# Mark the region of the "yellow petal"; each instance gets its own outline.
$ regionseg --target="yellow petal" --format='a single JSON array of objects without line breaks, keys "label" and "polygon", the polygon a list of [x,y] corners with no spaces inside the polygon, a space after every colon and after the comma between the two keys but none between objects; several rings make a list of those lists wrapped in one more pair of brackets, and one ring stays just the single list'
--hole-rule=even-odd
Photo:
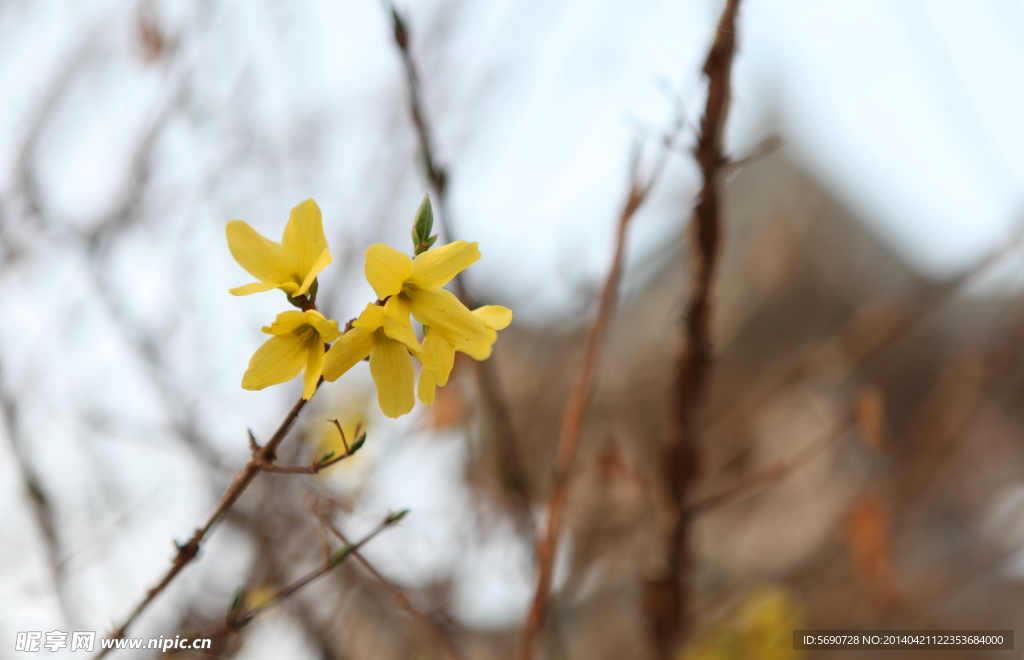
[{"label": "yellow petal", "polygon": [[386,318],[384,308],[373,303],[368,303],[361,314],[353,323],[353,327],[360,328],[369,331],[373,331],[384,326]]},{"label": "yellow petal", "polygon": [[510,323],[512,319],[512,313],[507,307],[492,305],[478,308],[471,312],[488,327],[497,330],[505,329]]},{"label": "yellow petal", "polygon": [[[283,256],[292,276],[296,281],[304,283],[308,275],[328,247],[323,229],[321,212],[314,200],[308,199],[293,208],[282,237]],[[327,266],[328,261],[319,267]]]},{"label": "yellow petal", "polygon": [[410,311],[407,303],[398,296],[391,296],[384,306],[384,318],[383,329],[386,336],[402,343],[412,352],[418,353],[422,350],[414,332],[409,317]]},{"label": "yellow petal", "polygon": [[486,336],[485,327],[454,295],[443,289],[437,290],[422,290],[410,292],[407,297],[412,314],[422,324],[429,327],[431,333],[439,332],[441,338],[456,346],[482,339]]},{"label": "yellow petal", "polygon": [[487,360],[492,353],[493,345],[497,338],[497,333],[495,330],[488,328],[486,338],[479,341],[457,346],[456,350],[462,352],[479,361]]},{"label": "yellow petal", "polygon": [[269,386],[286,382],[298,375],[307,359],[307,343],[295,335],[284,335],[270,338],[252,356],[242,381],[242,388],[249,390],[260,390]]},{"label": "yellow petal", "polygon": [[453,346],[442,338],[440,334],[432,328],[426,334],[423,344],[423,351],[431,356],[432,360],[431,370],[438,385],[442,386],[446,385],[454,362],[454,356],[455,350]]},{"label": "yellow petal", "polygon": [[406,347],[398,341],[382,338],[376,345],[370,355],[370,370],[377,387],[378,402],[382,411],[387,417],[396,418],[411,411],[415,404],[414,389],[414,374],[412,360]]},{"label": "yellow petal", "polygon": [[384,244],[376,244],[369,247],[365,253],[365,259],[364,270],[367,280],[377,295],[379,300],[383,300],[389,296],[398,294],[401,290],[403,284],[412,274],[413,268],[411,259],[406,255]]},{"label": "yellow petal", "polygon": [[315,392],[321,376],[324,362],[325,352],[323,341],[316,341],[308,346],[306,363],[303,375],[304,386],[303,397],[305,400],[309,400]]},{"label": "yellow petal", "polygon": [[262,282],[284,283],[292,280],[290,268],[286,265],[282,246],[260,235],[246,221],[234,220],[226,224],[225,232],[229,249],[236,262],[252,275]]},{"label": "yellow petal", "polygon": [[326,380],[332,382],[370,354],[376,344],[376,333],[359,328],[352,328],[337,341],[326,354],[322,369],[322,374]]},{"label": "yellow petal", "polygon": [[319,273],[328,265],[332,263],[332,257],[326,248],[315,261],[306,275],[301,285],[296,292],[291,294],[293,297],[306,294]]},{"label": "yellow petal", "polygon": [[416,286],[427,289],[437,289],[444,286],[456,275],[479,259],[480,255],[477,242],[469,243],[463,241],[455,241],[444,246],[430,250],[419,255],[413,260],[412,269],[412,277],[408,280]]},{"label": "yellow petal", "polygon": [[332,343],[337,340],[340,335],[337,322],[332,320],[328,320],[324,315],[317,311],[313,310],[308,310],[303,313],[305,323],[312,325],[319,335],[321,344],[322,342]]},{"label": "yellow petal", "polygon": [[270,327],[264,327],[263,331],[268,334],[278,336],[292,333],[304,325],[309,325],[309,322],[303,312],[298,310],[290,310],[278,314],[275,320]]},{"label": "yellow petal", "polygon": [[422,350],[422,345],[420,351],[410,351],[415,358],[426,368],[433,368],[435,361],[433,355]]},{"label": "yellow petal", "polygon": [[423,368],[420,372],[417,389],[417,396],[422,403],[429,406],[434,404],[435,397],[436,384],[433,373],[429,368]]},{"label": "yellow petal", "polygon": [[238,287],[229,289],[229,293],[236,296],[243,296],[266,291],[278,288],[280,284],[272,282],[264,282],[262,283],[253,283]]}]

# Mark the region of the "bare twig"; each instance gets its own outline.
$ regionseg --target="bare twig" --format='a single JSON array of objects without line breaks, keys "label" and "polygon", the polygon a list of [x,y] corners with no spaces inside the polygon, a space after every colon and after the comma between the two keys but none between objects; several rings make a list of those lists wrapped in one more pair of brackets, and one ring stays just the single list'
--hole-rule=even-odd
[{"label": "bare twig", "polygon": [[690,291],[686,311],[683,349],[679,355],[660,463],[662,484],[676,515],[668,535],[664,574],[647,581],[644,605],[657,657],[661,660],[670,659],[687,632],[688,595],[686,586],[692,563],[689,548],[689,522],[691,514],[686,505],[688,494],[697,479],[699,416],[712,365],[711,305],[714,276],[718,259],[721,229],[720,210],[720,180],[727,160],[722,143],[730,96],[732,63],[735,50],[735,27],[739,0],[727,0],[718,24],[718,30],[702,70],[709,81],[708,96],[695,155],[702,173],[703,183],[694,214],[691,257]]},{"label": "bare twig", "polygon": [[237,616],[235,625],[231,626],[236,629],[244,626],[251,622],[255,616],[264,611],[279,604],[299,591],[314,580],[322,576],[345,561],[354,553],[383,531],[401,520],[408,510],[390,514],[370,532],[354,544],[349,544],[334,553],[323,565],[307,574],[278,593],[273,599],[262,605]]},{"label": "bare twig", "polygon": [[[503,482],[512,497],[516,522],[527,535],[532,537],[534,533],[526,471],[520,454],[518,441],[513,427],[510,409],[498,379],[495,355],[486,360],[475,364],[475,369],[482,402],[493,425]],[[420,90],[420,77],[410,46],[409,30],[404,20],[389,0],[384,0],[392,21],[394,42],[401,55],[405,71],[409,95],[410,112],[418,138],[426,176],[440,211],[440,224],[446,239],[450,242],[456,240],[451,226],[447,190],[448,175],[445,167],[437,160],[431,128],[425,116]],[[468,292],[462,274],[457,274],[452,281],[456,295],[470,309],[476,306]]]},{"label": "bare twig", "polygon": [[725,174],[729,175],[749,164],[770,155],[783,146],[783,139],[778,135],[770,135],[755,145],[753,149],[746,155],[741,158],[735,159],[730,159],[725,165],[723,169]]},{"label": "bare twig", "polygon": [[27,495],[44,543],[54,588],[63,617],[69,624],[73,622],[64,587],[65,566],[60,559],[60,544],[54,520],[54,512],[49,500],[43,490],[38,477],[26,455],[20,433],[17,402],[5,391],[0,390],[0,407],[7,430],[6,434],[25,485]]},{"label": "bare twig", "polygon": [[[313,581],[327,574],[345,562],[361,547],[367,544],[375,537],[389,527],[396,524],[409,513],[408,509],[395,513],[389,513],[384,520],[366,535],[354,543],[347,543],[324,560],[322,564],[279,591],[272,599],[261,605],[246,611],[242,612],[244,591],[240,588],[229,608],[223,624],[214,629],[203,632],[200,636],[213,640],[223,641],[225,636],[238,631],[250,624],[259,614],[279,605],[291,598]],[[326,640],[322,640],[322,646],[326,646]]]},{"label": "bare twig", "polygon": [[[357,561],[377,580],[388,590],[398,605],[412,616],[431,634],[439,648],[453,660],[463,660],[463,656],[455,649],[447,634],[439,627],[437,623],[414,607],[404,592],[385,577],[360,553],[356,550],[351,553]],[[351,545],[346,537],[337,527],[325,512],[318,510],[314,513],[323,526],[331,532],[338,540],[347,545]]]},{"label": "bare twig", "polygon": [[[109,639],[119,639],[123,637],[127,629],[148,606],[197,555],[202,541],[222,515],[233,506],[263,468],[264,464],[272,464],[276,456],[276,451],[307,402],[300,398],[293,406],[271,438],[265,445],[256,449],[254,455],[242,470],[236,474],[230,486],[205,524],[197,530],[186,544],[176,544],[178,551],[169,569],[158,583],[146,593],[144,597],[122,624],[110,634]],[[104,657],[111,649],[103,649],[97,658]]]},{"label": "bare twig", "polygon": [[[943,282],[935,289],[915,298],[915,292],[900,297],[883,308],[869,303],[845,320],[829,339],[816,349],[808,352],[791,366],[783,375],[766,387],[723,408],[707,421],[712,428],[726,419],[749,415],[753,411],[810,374],[817,372],[821,364],[829,360],[836,345],[849,346],[847,360],[851,365],[840,386],[849,382],[873,358],[906,335],[957,294],[976,281],[993,266],[1024,243],[1024,231],[1020,231],[965,271]],[[874,332],[866,341],[859,337],[864,319],[869,316],[887,319],[882,330]]]},{"label": "bare twig", "polygon": [[[258,551],[256,565],[262,560],[266,563],[265,579],[279,592],[286,583],[285,578],[289,563],[280,544],[280,522],[300,522],[298,517],[282,516],[283,520],[271,514],[265,506],[259,506],[257,516],[246,516],[233,509],[230,513],[232,523],[236,521],[252,531],[256,539]],[[335,649],[330,618],[325,621],[309,599],[297,599],[290,604],[290,613],[297,619],[306,637],[317,647],[319,660],[340,660],[346,656]],[[321,561],[327,563],[332,554],[327,535],[322,526],[317,525],[316,529],[321,548]],[[265,504],[272,504],[270,491],[264,491],[262,498]],[[295,533],[290,530],[286,534]]]},{"label": "bare twig", "polygon": [[548,498],[546,527],[536,542],[536,554],[539,566],[538,584],[520,643],[519,656],[520,660],[529,660],[533,657],[538,638],[543,627],[551,585],[562,511],[568,490],[569,476],[575,461],[584,417],[597,371],[599,355],[615,304],[623,267],[625,240],[629,222],[643,203],[664,169],[669,154],[666,148],[645,182],[638,172],[637,159],[633,163],[632,182],[627,200],[619,216],[614,258],[603,288],[596,317],[585,338],[581,365],[577,373],[563,419],[556,460],[554,482]]},{"label": "bare twig", "polygon": [[686,510],[690,516],[697,516],[727,505],[734,504],[775,485],[809,462],[827,448],[840,440],[855,423],[855,418],[851,415],[846,415],[830,432],[810,443],[792,456],[739,477],[723,488],[687,503]]},{"label": "bare twig", "polygon": [[[346,450],[344,454],[332,458],[333,452],[314,460],[309,466],[278,466],[273,462],[260,462],[260,469],[266,472],[285,474],[316,474],[354,455],[364,444],[366,437],[365,433],[359,435],[360,423],[356,428],[356,439],[350,448],[339,420],[328,420],[337,427]],[[259,448],[250,430],[249,437],[254,459],[259,460]]]}]

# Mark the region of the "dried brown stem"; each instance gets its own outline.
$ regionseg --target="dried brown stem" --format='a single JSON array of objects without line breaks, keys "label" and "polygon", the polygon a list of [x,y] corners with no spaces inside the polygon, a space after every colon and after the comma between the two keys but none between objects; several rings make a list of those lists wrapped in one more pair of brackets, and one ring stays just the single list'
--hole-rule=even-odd
[{"label": "dried brown stem", "polygon": [[[496,434],[496,446],[504,483],[512,497],[516,521],[523,532],[532,537],[534,533],[530,504],[527,475],[519,449],[519,443],[512,425],[511,412],[497,376],[495,356],[476,364],[475,369],[482,402]],[[408,87],[410,112],[417,135],[426,176],[440,212],[440,225],[445,238],[450,242],[456,240],[451,227],[447,191],[447,170],[437,161],[431,127],[424,114],[419,73],[410,46],[409,30],[404,20],[390,2],[385,2],[392,21],[394,42],[401,55]],[[453,278],[454,293],[469,309],[477,306],[468,292],[463,276],[459,274]]]},{"label": "dried brown stem", "polygon": [[633,180],[627,201],[619,217],[614,258],[602,291],[597,315],[585,338],[581,365],[576,377],[564,415],[556,460],[554,482],[548,498],[546,527],[536,541],[536,554],[539,566],[538,584],[535,595],[520,642],[519,656],[520,660],[529,660],[533,657],[538,638],[543,628],[551,585],[562,512],[568,490],[569,478],[576,457],[583,421],[596,375],[599,355],[615,304],[623,267],[625,239],[629,222],[646,198],[663,169],[667,157],[664,153],[646,182],[641,181],[634,162]]},{"label": "dried brown stem", "polygon": [[738,0],[727,0],[718,24],[717,33],[702,70],[709,82],[708,95],[695,154],[702,173],[703,183],[694,214],[691,257],[690,291],[686,310],[683,349],[679,355],[660,463],[661,482],[676,515],[668,537],[664,572],[646,583],[644,606],[657,657],[661,660],[671,658],[687,633],[688,583],[692,561],[689,549],[689,524],[691,513],[685,504],[698,475],[699,430],[698,416],[704,400],[712,365],[711,305],[721,230],[720,205],[720,180],[727,160],[722,143],[729,105]]},{"label": "dried brown stem", "polygon": [[[457,651],[445,632],[430,618],[414,607],[404,592],[385,577],[358,551],[353,551],[352,555],[368,572],[388,590],[399,606],[411,615],[431,634],[439,648],[452,660],[463,660],[463,656]],[[324,527],[330,531],[338,540],[349,546],[349,541],[333,522],[327,514],[321,511],[316,511],[315,514]]]},{"label": "dried brown stem", "polygon": [[[158,583],[146,592],[145,596],[122,624],[110,634],[109,639],[121,639],[128,628],[149,605],[177,576],[184,568],[196,558],[201,543],[217,521],[235,504],[241,495],[263,469],[263,465],[272,464],[276,457],[276,450],[282,442],[307,401],[300,398],[293,406],[268,442],[262,447],[257,446],[250,433],[250,441],[255,448],[254,455],[242,470],[236,474],[230,486],[221,499],[214,511],[203,526],[196,530],[191,539],[185,545],[177,544],[178,551],[169,569]],[[111,649],[103,649],[97,658],[103,658]]]}]

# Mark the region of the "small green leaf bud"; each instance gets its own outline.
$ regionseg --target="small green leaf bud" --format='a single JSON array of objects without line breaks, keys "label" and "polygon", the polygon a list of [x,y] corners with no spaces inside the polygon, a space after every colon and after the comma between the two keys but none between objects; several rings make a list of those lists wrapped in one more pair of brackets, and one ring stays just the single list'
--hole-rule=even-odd
[{"label": "small green leaf bud", "polygon": [[433,225],[433,213],[429,195],[425,195],[421,203],[416,212],[413,229],[413,242],[418,254],[421,250],[421,246],[429,240]]}]

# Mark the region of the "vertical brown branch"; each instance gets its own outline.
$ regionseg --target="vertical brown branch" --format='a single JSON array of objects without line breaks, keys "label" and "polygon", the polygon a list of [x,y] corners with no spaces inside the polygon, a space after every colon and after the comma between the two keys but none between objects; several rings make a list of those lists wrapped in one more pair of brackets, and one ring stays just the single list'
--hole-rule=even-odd
[{"label": "vertical brown branch", "polygon": [[[515,504],[516,522],[529,537],[533,535],[533,521],[529,506],[528,482],[512,422],[511,412],[497,376],[494,355],[488,360],[474,364],[482,402],[496,434],[496,444],[503,481]],[[402,59],[408,87],[410,113],[417,136],[426,177],[440,213],[440,224],[445,238],[450,242],[456,240],[449,221],[450,215],[447,194],[447,170],[436,158],[432,132],[423,110],[420,78],[410,46],[408,29],[403,19],[394,7],[387,3],[392,23],[394,41]],[[469,309],[476,306],[466,287],[462,275],[458,273],[453,280],[455,294]]]},{"label": "vertical brown branch", "polygon": [[551,585],[559,531],[561,527],[561,514],[568,490],[569,476],[575,460],[584,416],[595,378],[599,354],[615,303],[623,266],[624,246],[628,224],[650,190],[650,184],[644,186],[635,175],[628,199],[619,219],[614,259],[603,288],[597,316],[585,339],[581,365],[572,388],[563,421],[556,460],[554,483],[548,500],[546,526],[536,543],[536,553],[539,565],[538,584],[520,644],[519,660],[529,660],[533,657],[538,637],[542,629]]},{"label": "vertical brown branch", "polygon": [[735,48],[735,24],[739,0],[727,0],[718,24],[717,33],[702,70],[709,82],[708,95],[695,154],[704,180],[692,221],[690,289],[685,315],[684,342],[678,359],[660,461],[660,479],[673,508],[674,520],[668,539],[664,574],[646,583],[644,602],[648,623],[658,658],[664,660],[671,657],[688,632],[687,612],[689,605],[688,583],[692,562],[689,547],[689,525],[691,514],[686,505],[687,496],[698,474],[699,444],[698,417],[708,383],[712,365],[711,307],[714,277],[718,258],[721,229],[720,208],[720,177],[726,161],[722,141],[730,101],[731,71]]}]

